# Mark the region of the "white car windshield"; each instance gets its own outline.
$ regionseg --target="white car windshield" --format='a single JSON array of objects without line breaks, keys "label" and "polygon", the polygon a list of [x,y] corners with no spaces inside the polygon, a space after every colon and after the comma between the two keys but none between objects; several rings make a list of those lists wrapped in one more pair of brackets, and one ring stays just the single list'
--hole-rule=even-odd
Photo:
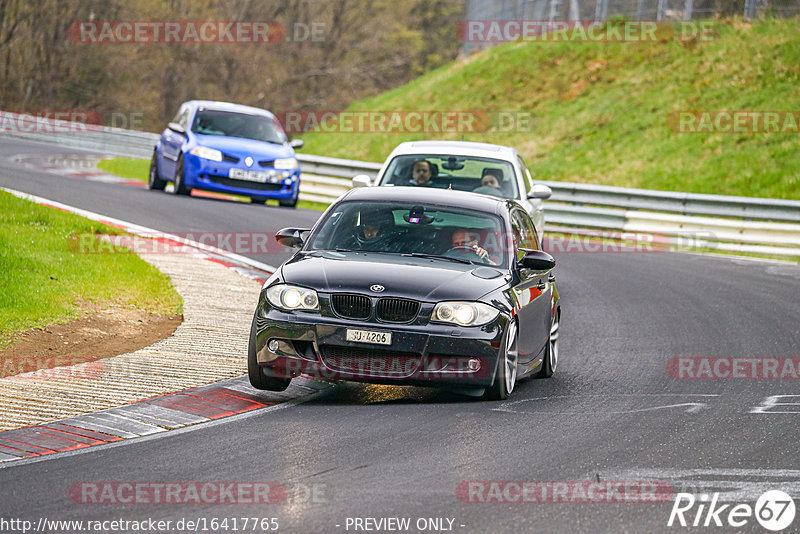
[{"label": "white car windshield", "polygon": [[393,158],[378,185],[417,186],[467,191],[504,198],[519,198],[516,176],[512,164],[503,160],[477,157],[444,155],[404,155]]}]

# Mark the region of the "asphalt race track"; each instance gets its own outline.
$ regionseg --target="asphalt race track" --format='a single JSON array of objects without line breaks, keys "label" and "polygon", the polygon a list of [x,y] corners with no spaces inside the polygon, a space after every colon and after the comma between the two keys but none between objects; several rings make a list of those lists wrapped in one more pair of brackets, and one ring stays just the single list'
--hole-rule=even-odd
[{"label": "asphalt race track", "polygon": [[[690,529],[667,525],[674,502],[587,502],[563,498],[558,502],[479,502],[457,489],[470,481],[664,481],[674,491],[710,495],[721,491],[720,501],[730,505],[720,519],[737,503],[753,504],[765,490],[778,489],[800,498],[800,390],[795,379],[675,379],[666,370],[670,358],[800,358],[800,265],[680,253],[644,253],[564,253],[557,256],[556,274],[563,305],[560,366],[552,379],[522,381],[508,402],[483,402],[432,389],[341,384],[312,401],[269,413],[255,412],[181,430],[0,468],[0,516],[28,519],[171,520],[206,518],[277,518],[280,532],[325,533],[366,531],[376,523],[356,522],[355,518],[410,518],[409,532],[515,533],[530,532],[682,532]],[[320,213],[150,192],[143,188],[94,182],[27,169],[9,161],[14,155],[64,153],[69,149],[10,139],[0,140],[0,185],[164,231],[272,232],[284,226],[310,226]],[[74,501],[69,491],[76,483],[99,482],[279,482],[287,488],[287,499],[278,504],[86,504]],[[743,528],[713,527],[712,532],[767,532],[752,516]],[[253,257],[278,266],[289,252]],[[800,517],[786,531],[800,532]],[[690,523],[698,510],[697,505],[685,514]]]}]

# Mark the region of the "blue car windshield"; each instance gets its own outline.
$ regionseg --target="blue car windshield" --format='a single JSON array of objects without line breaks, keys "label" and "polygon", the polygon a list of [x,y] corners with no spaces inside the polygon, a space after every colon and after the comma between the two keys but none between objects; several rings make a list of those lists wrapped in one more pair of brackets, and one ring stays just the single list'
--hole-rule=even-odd
[{"label": "blue car windshield", "polygon": [[513,241],[506,243],[501,219],[493,214],[459,208],[396,202],[362,202],[351,201],[342,203],[332,209],[320,225],[308,244],[305,250],[330,250],[344,252],[370,252],[429,256],[486,265],[505,266],[508,247],[513,247]]},{"label": "blue car windshield", "polygon": [[200,109],[196,114],[191,129],[195,134],[244,138],[276,144],[282,144],[286,142],[287,138],[282,128],[276,119],[263,116],[216,110]]}]

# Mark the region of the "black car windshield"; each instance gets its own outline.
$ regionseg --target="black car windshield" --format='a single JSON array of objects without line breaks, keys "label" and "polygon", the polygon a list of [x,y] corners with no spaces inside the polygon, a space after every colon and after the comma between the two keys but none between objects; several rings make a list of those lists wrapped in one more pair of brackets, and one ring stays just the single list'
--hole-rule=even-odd
[{"label": "black car windshield", "polygon": [[196,114],[191,129],[195,134],[234,137],[257,140],[271,143],[282,144],[288,140],[277,120],[263,116],[217,110],[201,109]]},{"label": "black car windshield", "polygon": [[503,225],[500,218],[492,214],[459,208],[398,202],[360,202],[353,201],[340,203],[329,212],[307,244],[306,250],[331,250],[343,252],[367,252],[415,256],[483,265],[505,266],[507,245],[504,241]]},{"label": "black car windshield", "polygon": [[465,156],[437,155],[404,155],[393,158],[386,170],[379,185],[395,185],[432,187],[474,192],[487,195],[505,198],[519,198],[517,182],[514,167],[510,162],[497,159]]}]

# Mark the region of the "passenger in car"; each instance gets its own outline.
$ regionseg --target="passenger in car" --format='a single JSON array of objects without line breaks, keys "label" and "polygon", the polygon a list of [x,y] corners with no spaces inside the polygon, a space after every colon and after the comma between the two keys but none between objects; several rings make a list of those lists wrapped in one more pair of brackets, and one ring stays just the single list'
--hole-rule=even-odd
[{"label": "passenger in car", "polygon": [[500,183],[501,178],[501,171],[498,169],[486,168],[483,172],[480,186],[473,190],[473,192],[481,194],[499,197],[504,197]]}]

